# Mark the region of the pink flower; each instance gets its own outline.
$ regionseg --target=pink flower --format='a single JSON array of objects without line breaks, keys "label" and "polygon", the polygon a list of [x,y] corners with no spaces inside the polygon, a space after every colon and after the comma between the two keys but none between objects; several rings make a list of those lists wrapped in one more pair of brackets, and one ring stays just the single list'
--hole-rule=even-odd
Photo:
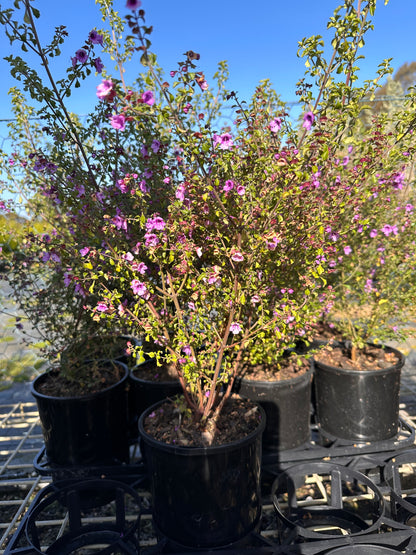
[{"label": "pink flower", "polygon": [[96,309],[100,312],[106,312],[108,309],[108,307],[106,303],[102,301],[101,301],[97,303],[97,305]]},{"label": "pink flower", "polygon": [[225,185],[223,187],[223,191],[226,192],[227,192],[233,189],[234,185],[234,182],[231,180],[226,180]]},{"label": "pink flower", "polygon": [[103,80],[102,83],[97,86],[97,90],[96,94],[99,99],[104,100],[110,100],[110,98],[113,94],[114,93],[113,86],[113,82],[110,80]]},{"label": "pink flower", "polygon": [[266,241],[266,247],[270,250],[274,250],[281,241],[282,240],[275,236],[270,239]]},{"label": "pink flower", "polygon": [[350,246],[346,246],[345,245],[344,250],[345,255],[347,255],[351,254],[352,250]]},{"label": "pink flower", "polygon": [[134,279],[130,284],[134,294],[135,294],[146,299],[147,299],[151,296],[150,295],[145,284],[136,279]]},{"label": "pink flower", "polygon": [[124,131],[125,127],[126,119],[124,115],[116,115],[118,114],[111,116],[110,121],[111,126],[115,129],[122,131]]},{"label": "pink flower", "polygon": [[183,202],[185,198],[185,194],[186,188],[184,184],[180,184],[176,190],[175,195],[176,198],[182,202]]},{"label": "pink flower", "polygon": [[146,233],[144,237],[145,239],[145,246],[148,247],[154,247],[158,245],[159,241],[158,237],[153,233]]},{"label": "pink flower", "polygon": [[371,238],[375,238],[378,234],[378,231],[376,229],[372,229],[370,232],[370,236]]},{"label": "pink flower", "polygon": [[146,91],[142,93],[142,101],[150,106],[151,106],[155,103],[155,99],[153,94],[152,91]]},{"label": "pink flower", "polygon": [[240,262],[244,260],[244,256],[238,251],[234,251],[231,255],[231,259],[236,262]]},{"label": "pink flower", "polygon": [[245,193],[245,187],[241,185],[239,185],[236,190],[238,195],[243,196]]},{"label": "pink flower", "polygon": [[385,236],[388,236],[393,233],[393,235],[397,235],[398,233],[398,229],[396,225],[390,226],[392,225],[385,224],[387,225],[384,225],[381,231],[383,232]]},{"label": "pink flower", "polygon": [[131,252],[127,252],[122,255],[122,259],[128,262],[129,262],[133,261],[134,257]]},{"label": "pink flower", "polygon": [[127,220],[121,216],[119,215],[117,215],[111,220],[114,225],[115,225],[117,229],[127,231]]},{"label": "pink flower", "polygon": [[89,253],[90,249],[89,247],[85,247],[81,249],[80,248],[80,252],[81,256],[85,256]]},{"label": "pink flower", "polygon": [[166,224],[165,223],[162,217],[158,216],[157,216],[153,218],[148,218],[146,222],[146,228],[148,231],[152,231],[154,229],[158,230],[162,230],[164,229]]},{"label": "pink flower", "polygon": [[234,335],[239,333],[243,330],[242,329],[239,323],[235,322],[232,322],[230,326],[230,332],[234,334]]},{"label": "pink flower", "polygon": [[270,130],[274,133],[277,133],[281,128],[281,119],[279,118],[275,118],[270,122],[269,126]]},{"label": "pink flower", "polygon": [[213,137],[213,141],[214,147],[218,145],[220,149],[226,150],[230,149],[233,145],[233,141],[232,137],[230,133],[224,133],[221,135],[214,134]]},{"label": "pink flower", "polygon": [[255,296],[251,297],[250,302],[254,305],[260,302],[261,300],[259,296],[260,295],[253,295]]},{"label": "pink flower", "polygon": [[134,265],[133,268],[136,271],[141,274],[145,274],[148,268],[145,263],[141,262],[139,263]]},{"label": "pink flower", "polygon": [[306,113],[303,118],[303,123],[302,127],[309,131],[311,128],[315,118],[313,113],[310,111]]}]

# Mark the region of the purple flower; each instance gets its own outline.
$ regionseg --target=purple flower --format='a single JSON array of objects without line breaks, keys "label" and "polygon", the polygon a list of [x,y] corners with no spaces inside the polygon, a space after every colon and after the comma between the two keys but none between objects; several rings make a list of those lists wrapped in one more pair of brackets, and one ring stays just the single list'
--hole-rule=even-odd
[{"label": "purple flower", "polygon": [[151,106],[155,103],[155,99],[153,94],[152,91],[146,91],[142,93],[142,101],[150,106]]},{"label": "purple flower", "polygon": [[277,244],[281,242],[281,241],[278,237],[274,237],[271,239],[266,241],[266,247],[270,250],[275,250],[277,246]]},{"label": "purple flower", "polygon": [[351,254],[352,250],[350,246],[346,246],[345,245],[344,250],[345,255],[347,255]]},{"label": "purple flower", "polygon": [[97,307],[96,307],[99,312],[106,312],[108,309],[108,307],[106,303],[102,301],[101,301],[97,303]]},{"label": "purple flower", "polygon": [[122,255],[122,259],[128,262],[129,262],[133,261],[134,257],[131,252],[127,252]]},{"label": "purple flower", "polygon": [[80,49],[78,49],[75,54],[76,60],[82,63],[84,63],[86,62],[88,58],[88,54],[86,50],[82,48]]},{"label": "purple flower", "polygon": [[390,226],[392,225],[385,224],[387,225],[384,225],[381,231],[383,232],[385,236],[388,236],[393,233],[393,235],[397,235],[398,233],[398,229],[396,225]]},{"label": "purple flower", "polygon": [[127,0],[126,4],[126,8],[133,10],[133,11],[137,9],[142,6],[141,0]]},{"label": "purple flower", "polygon": [[406,204],[405,209],[408,212],[412,212],[414,209],[413,205],[411,204]]},{"label": "purple flower", "polygon": [[89,40],[94,44],[100,44],[102,47],[103,45],[103,35],[101,35],[94,29],[90,31],[89,36]]},{"label": "purple flower", "polygon": [[127,223],[126,219],[121,216],[119,214],[113,217],[111,221],[115,225],[117,229],[127,231]]},{"label": "purple flower", "polygon": [[226,180],[225,185],[223,187],[223,191],[226,192],[227,192],[233,189],[234,185],[234,182],[231,180]]},{"label": "purple flower", "polygon": [[378,231],[376,229],[372,229],[370,232],[370,236],[371,238],[375,238],[378,234]]},{"label": "purple flower", "polygon": [[146,299],[150,296],[146,286],[145,284],[136,279],[134,279],[130,284],[134,294],[135,294]]},{"label": "purple flower", "polygon": [[191,347],[188,345],[184,345],[186,346],[182,347],[182,351],[187,355],[190,356],[192,353]]},{"label": "purple flower", "polygon": [[159,241],[158,237],[153,233],[146,233],[144,237],[145,239],[145,246],[148,247],[154,247],[158,245]]},{"label": "purple flower", "polygon": [[152,231],[154,229],[158,230],[162,230],[164,229],[166,224],[165,223],[162,217],[158,216],[157,216],[153,218],[148,218],[146,222],[146,228],[148,231]]},{"label": "purple flower", "polygon": [[309,131],[311,128],[315,118],[313,113],[310,111],[306,113],[303,118],[303,123],[302,127]]},{"label": "purple flower", "polygon": [[161,146],[161,142],[155,139],[152,143],[151,146],[152,149],[155,154],[158,152]]},{"label": "purple flower", "polygon": [[239,333],[243,330],[242,329],[239,323],[235,322],[232,322],[230,326],[230,332],[234,334],[234,335]]},{"label": "purple flower", "polygon": [[141,274],[145,274],[148,268],[145,263],[141,262],[140,263],[133,265],[133,269],[139,273]]},{"label": "purple flower", "polygon": [[65,272],[64,275],[64,284],[67,288],[69,286],[72,280],[71,274],[67,272]]},{"label": "purple flower", "polygon": [[281,119],[279,118],[275,118],[270,122],[269,126],[270,130],[274,133],[277,133],[281,128]]},{"label": "purple flower", "polygon": [[125,129],[125,124],[126,120],[124,115],[115,115],[111,116],[110,121],[111,126],[115,129],[122,131],[126,130]]},{"label": "purple flower", "polygon": [[100,57],[99,57],[95,59],[94,58],[94,63],[97,73],[101,73],[104,66]]},{"label": "purple flower", "polygon": [[405,185],[403,173],[398,173],[394,176],[393,183],[393,187],[396,189],[403,189],[404,185]]},{"label": "purple flower", "polygon": [[81,256],[85,256],[89,253],[90,249],[89,247],[85,247],[81,249],[80,248],[80,252]]}]

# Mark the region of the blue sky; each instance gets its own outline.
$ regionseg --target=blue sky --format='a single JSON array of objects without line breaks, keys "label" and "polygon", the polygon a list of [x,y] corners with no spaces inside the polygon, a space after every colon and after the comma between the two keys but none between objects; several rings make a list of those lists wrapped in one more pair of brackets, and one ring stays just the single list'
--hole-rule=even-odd
[{"label": "blue sky", "polygon": [[[296,101],[295,84],[304,74],[304,61],[296,55],[299,40],[306,36],[325,33],[327,22],[339,0],[296,0],[291,2],[280,0],[258,0],[254,3],[243,0],[181,0],[177,3],[170,0],[143,0],[142,6],[146,13],[147,24],[154,26],[153,49],[158,55],[159,62],[166,72],[176,68],[176,64],[184,52],[191,49],[201,54],[200,69],[205,71],[208,81],[220,60],[228,60],[230,75],[229,88],[238,91],[241,98],[248,98],[260,79],[269,78],[284,101]],[[379,63],[385,58],[392,57],[395,70],[405,62],[416,60],[416,53],[414,45],[414,24],[416,13],[416,0],[391,0],[386,7],[383,0],[378,0],[376,13],[373,19],[375,30],[369,32],[362,52],[365,56],[360,74],[363,80],[373,78]],[[62,55],[55,68],[58,72],[70,63],[70,57],[82,45],[90,30],[101,25],[100,15],[94,0],[72,0],[68,2],[58,2],[50,0],[33,0],[33,5],[40,10],[39,31],[42,41],[47,41],[52,34],[55,26],[65,24],[69,33]],[[71,109],[81,114],[86,113],[95,103],[95,87],[100,81],[99,76],[91,76],[84,89],[71,99]],[[0,59],[0,72],[2,83],[0,90],[0,120],[10,117],[10,104],[7,94],[8,89],[15,84],[8,71],[8,64]],[[5,55],[12,52],[19,55],[17,47],[11,47],[2,32],[0,36],[0,51]],[[124,2],[115,1],[115,5],[121,15],[128,13]],[[6,0],[6,4],[13,5],[12,0]]]}]

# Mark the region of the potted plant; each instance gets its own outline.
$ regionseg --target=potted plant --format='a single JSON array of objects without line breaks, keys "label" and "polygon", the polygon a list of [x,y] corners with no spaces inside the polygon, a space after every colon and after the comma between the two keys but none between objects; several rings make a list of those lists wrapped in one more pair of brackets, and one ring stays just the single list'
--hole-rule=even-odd
[{"label": "potted plant", "polygon": [[[393,438],[398,432],[399,410],[400,372],[404,362],[404,355],[392,347],[415,333],[408,324],[412,316],[415,296],[414,283],[415,233],[413,213],[414,209],[413,162],[414,147],[412,137],[406,131],[410,120],[409,107],[412,103],[410,94],[400,113],[375,115],[373,127],[363,129],[359,120],[355,138],[344,152],[345,156],[339,168],[339,180],[359,179],[362,197],[360,204],[351,202],[339,219],[328,231],[333,237],[333,251],[330,257],[331,272],[327,279],[334,292],[333,307],[325,319],[338,331],[338,340],[316,355],[315,368],[316,400],[317,415],[322,431],[327,435],[353,441],[375,441]],[[372,167],[371,174],[362,175],[363,161],[367,167]]]},{"label": "potted plant", "polygon": [[[32,112],[16,89],[13,93],[13,104],[16,120],[10,133],[13,144],[13,154],[8,163],[8,189],[17,192],[25,202],[27,216],[22,218],[21,229],[22,241],[19,249],[10,255],[8,273],[4,276],[7,280],[21,315],[16,324],[20,328],[24,341],[36,347],[49,366],[48,371],[36,378],[32,385],[32,392],[37,401],[43,428],[48,462],[54,466],[87,465],[128,462],[127,419],[127,400],[128,370],[125,365],[129,357],[129,345],[135,343],[133,338],[121,335],[127,331],[97,325],[83,308],[88,294],[76,280],[77,260],[64,264],[65,245],[76,244],[81,235],[83,240],[94,231],[92,225],[80,216],[76,220],[63,206],[54,187],[54,164],[45,160],[51,147],[43,138],[45,130],[27,120]],[[91,360],[106,360],[100,366]],[[37,155],[33,150],[35,144],[39,149]]]},{"label": "potted plant", "polygon": [[[171,73],[172,82],[162,81],[155,70],[143,10],[136,10],[127,20],[150,76],[148,81],[163,94],[157,106],[153,91],[134,91],[123,97],[114,83],[107,84],[125,133],[158,111],[158,123],[169,121],[171,142],[144,152],[147,161],[164,170],[142,194],[141,211],[126,220],[126,235],[136,239],[135,256],[128,256],[126,239],[108,230],[105,246],[87,254],[91,271],[85,274],[86,283],[102,296],[98,305],[89,307],[97,320],[122,320],[163,349],[165,362],[174,364],[183,390],[183,398],[153,406],[140,417],[139,427],[151,475],[156,527],[175,542],[200,547],[226,544],[242,537],[244,532],[236,529],[233,511],[225,518],[231,482],[211,473],[211,457],[228,445],[217,445],[224,430],[235,427],[232,436],[236,440],[237,423],[225,422],[234,410],[233,383],[245,366],[272,361],[274,373],[279,370],[275,359],[302,337],[333,294],[324,280],[333,240],[325,231],[352,198],[358,204],[366,198],[349,182],[339,185],[336,179],[338,163],[334,157],[344,138],[355,131],[348,123],[357,110],[358,100],[368,93],[368,87],[356,91],[350,87],[353,78],[347,76],[346,88],[357,101],[345,104],[345,111],[338,115],[338,83],[330,84],[330,75],[339,70],[348,75],[351,69],[342,56],[349,36],[342,24],[331,22],[336,30],[334,60],[326,69],[314,107],[320,118],[311,109],[305,112],[298,130],[288,127],[282,105],[272,113],[267,83],[256,90],[251,106],[246,110],[233,92],[228,95],[235,103],[238,118],[232,131],[205,124],[203,111],[197,117],[191,103],[196,88],[208,88],[203,73],[194,71],[199,55],[189,50],[178,70]],[[344,19],[366,29],[365,13],[358,12],[349,4]],[[161,182],[166,201],[164,213],[152,209],[151,196],[162,197],[158,192]],[[197,476],[189,489],[180,485],[180,468],[185,469],[184,480]],[[256,525],[258,512],[254,510],[244,533]],[[309,56],[318,55],[313,39],[305,48]],[[307,103],[312,99],[304,82],[299,91]],[[320,187],[320,176],[334,179],[332,186]],[[359,44],[354,42],[347,57],[351,64]],[[183,504],[177,488],[191,492]],[[243,499],[238,497],[239,512],[243,511]],[[219,503],[217,484],[224,495]],[[222,508],[214,514],[211,503]],[[174,157],[168,144],[175,144]],[[230,521],[232,532],[224,530]]]},{"label": "potted plant", "polygon": [[[393,438],[397,433],[399,425],[400,372],[404,362],[404,355],[393,347],[415,333],[408,323],[412,316],[415,296],[414,283],[415,232],[412,215],[414,208],[413,189],[408,182],[404,167],[398,171],[379,173],[376,185],[372,185],[374,195],[354,214],[348,214],[354,223],[348,236],[338,238],[333,258],[334,266],[330,279],[334,292],[334,306],[327,318],[337,327],[343,341],[331,344],[316,355],[316,404],[318,420],[324,433],[354,441],[375,441]],[[388,160],[388,156],[383,157],[383,166]]]}]

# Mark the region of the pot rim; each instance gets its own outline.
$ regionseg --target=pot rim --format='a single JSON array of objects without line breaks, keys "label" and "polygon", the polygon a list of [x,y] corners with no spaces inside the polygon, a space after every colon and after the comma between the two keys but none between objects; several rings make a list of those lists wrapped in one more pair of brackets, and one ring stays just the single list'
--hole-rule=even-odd
[{"label": "pot rim", "polygon": [[[379,348],[387,351],[392,352],[398,356],[399,360],[395,363],[385,368],[381,368],[372,370],[363,370],[359,368],[345,368],[333,366],[322,361],[320,361],[314,358],[314,366],[318,367],[324,370],[335,371],[341,373],[347,374],[380,375],[394,371],[400,371],[405,364],[406,356],[402,352],[395,348],[387,345],[382,344],[366,343],[370,346]],[[338,347],[342,346],[343,342],[338,342]]]},{"label": "pot rim", "polygon": [[180,383],[179,377],[173,380],[165,380],[161,381],[157,380],[151,380],[139,377],[134,374],[134,371],[143,366],[151,363],[154,359],[148,359],[150,360],[145,360],[137,364],[130,369],[130,375],[131,379],[140,383],[147,384],[151,384],[158,385],[156,384],[164,385],[175,384]]},{"label": "pot rim", "polygon": [[265,386],[270,385],[281,384],[282,387],[287,384],[291,384],[307,380],[312,378],[314,371],[313,359],[311,362],[309,369],[304,373],[290,378],[279,380],[258,380],[246,378],[243,376],[236,378],[236,382],[240,381],[245,383],[249,385],[253,385],[255,384]]},{"label": "pot rim", "polygon": [[153,448],[169,452],[176,455],[189,456],[199,456],[214,455],[240,448],[249,443],[257,436],[262,434],[266,425],[266,415],[264,409],[257,403],[255,403],[260,413],[260,420],[257,427],[245,437],[225,444],[201,447],[187,446],[181,446],[165,443],[154,438],[144,430],[144,421],[148,414],[164,403],[166,399],[154,404],[143,412],[139,418],[138,428],[140,437]]},{"label": "pot rim", "polygon": [[126,364],[116,360],[110,361],[124,369],[124,376],[117,382],[101,390],[94,393],[88,393],[84,395],[68,396],[63,397],[61,396],[56,396],[46,395],[36,390],[36,386],[40,381],[45,379],[51,373],[59,371],[59,366],[57,367],[50,366],[47,370],[35,378],[31,383],[30,389],[31,393],[35,398],[39,398],[59,401],[80,400],[84,401],[104,395],[110,390],[127,380],[129,376],[129,370]]}]

